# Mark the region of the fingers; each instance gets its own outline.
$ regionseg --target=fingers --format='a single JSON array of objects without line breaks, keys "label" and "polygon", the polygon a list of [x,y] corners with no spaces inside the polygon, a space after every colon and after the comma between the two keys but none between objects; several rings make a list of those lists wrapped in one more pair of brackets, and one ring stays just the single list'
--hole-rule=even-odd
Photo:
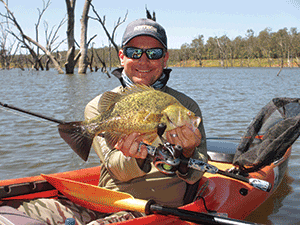
[{"label": "fingers", "polygon": [[194,130],[192,129],[187,126],[183,126],[174,129],[167,132],[167,139],[171,144],[180,145],[183,149],[183,155],[188,158],[192,157],[195,148],[200,145],[201,141],[201,134],[198,128]]},{"label": "fingers", "polygon": [[120,140],[115,147],[119,150],[123,152],[123,154],[127,157],[139,158],[144,159],[147,157],[148,152],[146,146],[143,145],[139,146],[141,141],[142,141],[142,136],[138,133],[131,133],[131,134]]}]

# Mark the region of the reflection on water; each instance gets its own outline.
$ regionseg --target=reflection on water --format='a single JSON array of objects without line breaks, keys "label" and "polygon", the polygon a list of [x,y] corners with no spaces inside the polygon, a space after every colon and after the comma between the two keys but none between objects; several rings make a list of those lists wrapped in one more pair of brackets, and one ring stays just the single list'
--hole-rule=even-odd
[{"label": "reflection on water", "polygon": [[[184,92],[198,102],[202,111],[207,137],[229,137],[238,138],[242,136],[248,125],[258,112],[264,106],[274,97],[299,97],[300,69],[283,69],[278,78],[277,76],[278,68],[231,68],[227,69],[213,68],[174,68],[168,85]],[[68,146],[59,136],[55,123],[41,120],[23,114],[0,108],[0,179],[6,179],[37,175],[41,173],[54,173],[99,165],[99,160],[96,154],[92,153],[87,163],[83,162]],[[34,112],[61,120],[68,121],[82,120],[85,105],[93,98],[104,91],[110,90],[120,84],[116,78],[109,79],[106,75],[99,73],[90,73],[86,75],[58,75],[54,70],[46,72],[12,70],[8,71],[0,70],[0,76],[1,102],[13,105]],[[299,175],[300,149],[299,139],[294,145],[289,165],[288,175],[284,178],[284,182],[279,188],[275,195],[248,218],[253,221],[270,224],[293,224],[300,223],[300,218],[296,218],[300,212],[300,179]]]}]

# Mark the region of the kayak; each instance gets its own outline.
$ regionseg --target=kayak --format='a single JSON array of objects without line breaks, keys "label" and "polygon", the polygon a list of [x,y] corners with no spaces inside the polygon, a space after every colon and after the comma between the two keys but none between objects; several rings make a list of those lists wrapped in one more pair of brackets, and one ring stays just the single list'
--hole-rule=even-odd
[{"label": "kayak", "polygon": [[[207,145],[209,160],[208,164],[195,159],[189,159],[175,158],[172,163],[178,160],[189,167],[205,172],[198,184],[197,191],[189,198],[193,200],[188,204],[178,208],[170,208],[158,205],[151,200],[135,199],[130,194],[105,189],[97,186],[100,174],[100,166],[73,171],[0,181],[0,207],[16,200],[20,201],[41,198],[67,198],[73,202],[87,208],[106,213],[111,213],[123,210],[131,210],[141,212],[145,212],[146,216],[120,222],[115,224],[174,224],[178,225],[189,224],[194,222],[202,224],[250,224],[243,221],[246,217],[267,200],[275,191],[281,182],[287,169],[289,158],[291,154],[291,147],[300,135],[300,98],[274,98],[261,110],[249,125],[244,135],[238,143],[229,138],[211,138],[207,140]],[[166,148],[147,148],[150,155],[158,153],[166,153],[171,144],[166,142]],[[164,167],[169,155],[160,161],[163,169],[170,171],[169,166]]]},{"label": "kayak", "polygon": [[[180,207],[180,209],[196,212],[201,212],[240,220],[244,219],[271,196],[279,185],[286,171],[291,151],[289,147],[283,156],[269,165],[265,166],[258,171],[249,173],[247,178],[254,178],[268,182],[271,187],[267,190],[262,190],[246,182],[220,174],[215,174],[205,173],[199,183],[198,190],[192,203]],[[63,195],[64,191],[60,190],[61,186],[55,187],[51,184],[42,176],[38,176],[6,180],[0,181],[0,205],[4,205],[8,202],[16,200],[24,200],[40,198],[59,198]],[[209,164],[223,171],[227,171],[233,167],[233,160],[238,144],[233,141],[222,139],[211,139],[207,141],[209,159]],[[66,180],[75,181],[82,184],[87,184],[97,186],[100,172],[100,166],[90,168],[53,174],[49,176]],[[117,223],[120,224],[131,224],[135,223],[144,224],[190,224],[190,222],[185,221],[173,216],[166,216],[153,214],[131,220]],[[110,207],[85,200],[80,197],[64,195],[75,203],[91,209],[106,212],[106,213],[116,211],[113,207]]]}]

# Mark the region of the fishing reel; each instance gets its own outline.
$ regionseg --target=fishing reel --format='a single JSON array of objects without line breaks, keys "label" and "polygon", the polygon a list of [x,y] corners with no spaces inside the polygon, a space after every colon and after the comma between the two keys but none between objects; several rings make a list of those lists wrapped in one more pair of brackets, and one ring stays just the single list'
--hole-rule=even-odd
[{"label": "fishing reel", "polygon": [[157,133],[163,144],[159,144],[158,147],[151,146],[144,143],[140,143],[140,145],[142,144],[146,146],[148,151],[148,159],[150,159],[156,168],[161,172],[167,175],[174,175],[178,169],[180,173],[187,173],[188,169],[186,164],[185,166],[181,158],[183,157],[182,152],[182,147],[178,145],[174,145],[166,141],[162,136],[166,129],[166,125],[164,124],[159,124],[157,128]]},{"label": "fishing reel", "polygon": [[178,169],[181,162],[180,157],[182,149],[180,146],[175,146],[167,142],[163,144],[161,144],[157,147],[149,146],[151,145],[146,145],[148,152],[148,157],[152,159],[151,160],[156,168],[161,172],[167,175],[174,175]]}]

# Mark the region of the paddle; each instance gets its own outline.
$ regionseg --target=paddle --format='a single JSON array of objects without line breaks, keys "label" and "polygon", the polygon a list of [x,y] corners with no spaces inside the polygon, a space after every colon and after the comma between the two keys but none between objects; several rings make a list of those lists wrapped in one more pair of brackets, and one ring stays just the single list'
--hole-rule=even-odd
[{"label": "paddle", "polygon": [[148,214],[159,214],[168,216],[171,215],[177,217],[182,220],[198,223],[207,224],[252,224],[256,224],[248,222],[229,218],[228,218],[211,215],[208,214],[191,211],[176,208],[172,208],[161,206],[157,204],[152,200],[148,201],[139,199],[135,199],[132,195],[126,193],[114,191],[88,184],[75,181],[47,175],[41,175],[59,191],[67,197],[74,197],[78,199],[96,204],[103,208],[103,206],[111,207],[118,211],[123,210],[127,210],[136,211]]}]

